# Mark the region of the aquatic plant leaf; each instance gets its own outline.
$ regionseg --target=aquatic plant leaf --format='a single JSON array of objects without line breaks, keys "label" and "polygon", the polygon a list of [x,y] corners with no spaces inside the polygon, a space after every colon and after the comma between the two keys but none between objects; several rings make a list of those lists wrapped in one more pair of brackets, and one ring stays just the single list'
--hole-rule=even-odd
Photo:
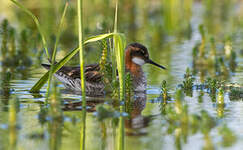
[{"label": "aquatic plant leaf", "polygon": [[68,5],[67,1],[64,7],[64,8],[60,22],[57,32],[56,39],[53,52],[52,54],[51,63],[51,67],[49,72],[48,83],[47,91],[46,96],[47,97],[49,96],[50,84],[52,79],[53,71],[53,66],[55,62],[57,50],[57,46],[59,42],[61,33],[61,30],[63,26],[64,20],[66,13]]},{"label": "aquatic plant leaf", "polygon": [[[60,61],[56,64],[54,65],[53,69],[53,73],[55,73],[57,71],[72,58],[79,50],[79,48],[76,48],[73,50]],[[49,70],[48,72],[43,75],[45,76],[42,76],[40,80],[31,88],[30,92],[39,92],[40,88],[47,82],[48,78]]]},{"label": "aquatic plant leaf", "polygon": [[85,41],[84,40],[84,44],[85,44],[98,41],[112,36],[115,34],[113,33],[105,33],[107,34],[102,34],[95,36],[93,36],[89,38]]}]

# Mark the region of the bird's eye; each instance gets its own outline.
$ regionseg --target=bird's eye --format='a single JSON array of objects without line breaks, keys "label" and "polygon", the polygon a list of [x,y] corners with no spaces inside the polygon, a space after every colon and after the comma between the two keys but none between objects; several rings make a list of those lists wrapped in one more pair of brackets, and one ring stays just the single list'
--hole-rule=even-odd
[{"label": "bird's eye", "polygon": [[139,50],[140,54],[144,55],[145,54],[144,51],[140,51]]}]

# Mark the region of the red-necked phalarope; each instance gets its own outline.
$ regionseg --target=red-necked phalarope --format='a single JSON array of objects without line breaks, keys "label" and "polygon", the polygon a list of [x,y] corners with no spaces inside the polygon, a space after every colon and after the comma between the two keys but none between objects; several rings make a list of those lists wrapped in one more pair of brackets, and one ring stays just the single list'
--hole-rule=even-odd
[{"label": "red-necked phalarope", "polygon": [[[131,43],[126,47],[125,52],[125,66],[126,72],[130,72],[132,78],[132,82],[134,90],[134,91],[138,92],[142,92],[146,91],[146,89],[147,83],[146,78],[142,69],[142,66],[146,63],[152,64],[163,69],[167,69],[166,68],[154,62],[149,58],[149,54],[147,48],[141,44],[137,43]],[[104,95],[104,90],[105,86],[103,80],[102,82],[102,77],[103,75],[99,72],[100,70],[99,64],[92,64],[85,66],[86,90],[87,95],[95,96],[100,95]],[[57,79],[61,81],[67,89],[69,89],[73,91],[79,92],[81,91],[80,78],[80,68],[78,65],[77,67],[63,66],[62,68],[57,71],[54,75]],[[50,65],[46,64],[42,64],[46,69],[50,69]]]}]

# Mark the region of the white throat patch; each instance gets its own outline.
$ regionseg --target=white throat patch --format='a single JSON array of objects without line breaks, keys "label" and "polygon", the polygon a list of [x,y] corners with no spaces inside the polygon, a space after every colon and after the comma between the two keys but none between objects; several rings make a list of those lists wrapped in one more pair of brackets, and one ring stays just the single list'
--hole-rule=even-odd
[{"label": "white throat patch", "polygon": [[131,60],[136,64],[141,66],[146,63],[145,62],[143,59],[142,59],[138,57],[135,57]]}]

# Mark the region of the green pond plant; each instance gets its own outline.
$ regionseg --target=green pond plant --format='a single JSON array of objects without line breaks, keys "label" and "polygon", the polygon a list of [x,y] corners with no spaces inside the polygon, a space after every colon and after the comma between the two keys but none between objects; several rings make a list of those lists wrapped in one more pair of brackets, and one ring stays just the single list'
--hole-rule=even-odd
[{"label": "green pond plant", "polygon": [[9,24],[7,19],[5,19],[2,21],[1,28],[2,41],[1,44],[1,51],[2,59],[6,57],[6,54],[8,50],[7,42],[8,36],[8,32]]},{"label": "green pond plant", "polygon": [[217,96],[217,102],[219,105],[223,105],[224,103],[224,92],[223,88],[220,88]]},{"label": "green pond plant", "polygon": [[82,114],[81,123],[80,140],[80,150],[85,150],[85,146],[86,130],[86,101],[85,84],[84,66],[83,42],[83,0],[77,0],[77,8],[78,24],[78,28],[79,46],[79,53],[80,71],[80,81],[82,97]]},{"label": "green pond plant", "polygon": [[236,144],[237,138],[234,132],[225,124],[223,126],[218,129],[219,134],[222,136],[222,141],[219,143],[224,147],[231,147],[235,142]]},{"label": "green pond plant", "polygon": [[192,98],[193,83],[194,79],[195,80],[192,75],[192,73],[188,67],[186,70],[186,74],[184,76],[185,81],[183,81],[183,83],[182,87],[185,92],[187,96],[191,96]]},{"label": "green pond plant", "polygon": [[166,106],[168,102],[171,98],[168,92],[168,90],[167,83],[164,79],[161,84],[161,92],[159,98],[161,99],[160,106],[161,114],[167,113],[166,112]]},{"label": "green pond plant", "polygon": [[10,102],[9,113],[9,149],[15,149],[17,145],[17,134],[18,136],[17,131],[17,114],[19,110],[19,99],[16,97],[12,98],[9,102]]},{"label": "green pond plant", "polygon": [[205,58],[205,49],[206,37],[204,27],[201,23],[201,25],[199,25],[199,30],[201,37],[201,43],[199,47],[199,57],[203,59]]},{"label": "green pond plant", "polygon": [[220,87],[217,95],[217,112],[219,118],[220,116],[220,118],[224,116],[224,109],[225,105],[224,100],[224,90],[221,86],[221,89]]},{"label": "green pond plant", "polygon": [[[118,72],[119,82],[119,92],[120,90],[119,97],[121,102],[123,102],[124,103],[120,105],[120,113],[122,114],[125,110],[125,105],[124,107],[125,99],[125,57],[124,50],[126,45],[126,41],[125,36],[119,36],[115,33],[117,33],[118,11],[118,0],[116,0],[115,16],[114,23],[114,32],[115,34],[113,39],[116,57],[117,61],[116,62]],[[124,141],[125,135],[125,129],[124,123],[125,125],[124,117],[121,115],[119,119],[118,136],[117,145],[116,149],[119,150],[124,150],[125,140]]]},{"label": "green pond plant", "polygon": [[54,48],[52,53],[51,62],[51,66],[48,79],[48,85],[47,89],[46,98],[50,97],[49,96],[49,93],[51,84],[52,76],[54,71],[53,67],[54,69],[54,63],[56,62],[56,58],[58,43],[60,39],[61,31],[64,21],[64,20],[66,13],[68,5],[68,3],[66,2],[63,12],[60,22],[57,32],[55,43]]},{"label": "green pond plant", "polygon": [[168,89],[166,80],[163,80],[161,86],[161,94],[163,98],[163,103],[167,103],[167,102],[169,99]]},{"label": "green pond plant", "polygon": [[212,36],[210,39],[210,51],[208,61],[208,65],[214,67],[216,64],[216,49],[215,40]]},{"label": "green pond plant", "polygon": [[61,141],[62,135],[61,137],[62,131],[63,118],[62,105],[61,107],[62,101],[61,96],[59,90],[59,89],[56,82],[54,82],[54,85],[51,91],[49,99],[50,107],[49,111],[49,115],[51,119],[51,121],[48,121],[48,125],[50,132],[50,149],[56,149],[56,150],[60,149],[62,141],[61,143]]}]

